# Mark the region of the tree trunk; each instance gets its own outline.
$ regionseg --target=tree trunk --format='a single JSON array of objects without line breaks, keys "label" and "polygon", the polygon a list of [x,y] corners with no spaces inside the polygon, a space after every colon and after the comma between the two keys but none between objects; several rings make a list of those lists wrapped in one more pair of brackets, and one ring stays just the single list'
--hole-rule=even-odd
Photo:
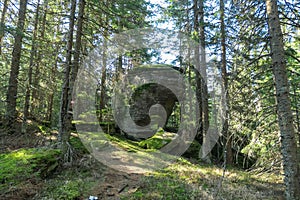
[{"label": "tree trunk", "polygon": [[[198,103],[198,107],[200,115],[198,120],[199,125],[199,129],[197,131],[197,135],[196,139],[199,139],[199,143],[203,141],[203,133],[202,104],[202,78],[200,73],[199,73],[201,69],[200,56],[200,48],[196,48],[195,51],[196,67],[195,65],[194,73],[196,74],[195,78],[196,84],[196,94]],[[199,27],[199,15],[198,0],[193,0],[193,5],[194,31],[198,33],[198,35],[200,38]],[[191,84],[191,73],[192,67],[190,67],[188,76],[189,84]],[[189,7],[188,2],[187,0],[187,6],[186,17],[188,20],[189,16]],[[188,22],[187,28],[187,32],[190,34],[191,32],[190,27]],[[196,38],[198,43],[199,42],[199,38]],[[190,56],[190,52],[188,52],[188,56]]]},{"label": "tree trunk", "polygon": [[[200,67],[201,79],[202,79],[201,83],[202,89],[201,87],[202,96],[201,94],[202,100],[202,113],[200,113],[202,116],[203,124],[202,122],[203,138],[203,144],[208,143],[209,139],[207,135],[209,124],[209,120],[208,99],[208,93],[207,82],[206,61],[206,57],[205,44],[206,46],[205,39],[205,35],[204,14],[204,2],[205,1],[201,0],[198,2],[199,6],[198,10],[199,20],[199,33],[200,53]],[[201,155],[202,159],[207,163],[211,163],[211,153],[206,154],[208,155]],[[203,152],[200,153],[203,154]]]},{"label": "tree trunk", "polygon": [[103,55],[102,62],[102,69],[101,80],[100,97],[99,110],[100,108],[100,115],[99,120],[102,121],[103,119],[103,112],[106,104],[105,100],[106,92],[105,81],[106,83],[106,76],[107,58],[106,60],[107,56],[106,54],[107,48],[107,41],[106,41],[108,36],[107,34],[107,30],[104,30],[104,36],[103,34],[104,39],[103,48],[102,57]]},{"label": "tree trunk", "polygon": [[[107,59],[107,45],[108,35],[108,31],[105,27],[103,35],[102,61],[101,78],[101,83],[99,92],[100,92],[99,100],[98,104],[99,103],[98,111],[99,121],[102,122],[103,120],[103,113],[105,108],[106,102],[106,85],[105,87],[106,81],[106,77]],[[104,14],[105,19],[105,23],[108,24],[109,22],[108,14]],[[122,57],[121,58],[122,60]]]},{"label": "tree trunk", "polygon": [[5,17],[7,10],[8,4],[8,0],[4,0],[2,14],[1,13],[0,29],[0,56],[2,53],[3,39],[5,31],[3,30],[5,30],[5,26],[4,21],[5,23]]},{"label": "tree trunk", "polygon": [[283,39],[278,12],[277,1],[275,0],[266,0],[266,5],[268,20],[270,39],[270,43],[272,55],[272,64],[275,84],[276,92],[277,108],[277,112],[281,137],[281,150],[283,158],[283,164],[284,172],[285,176],[284,181],[286,188],[285,193],[286,199],[291,200],[300,199],[300,190],[299,159],[297,156],[297,147],[295,133],[293,125],[293,117],[291,109],[291,103],[289,95],[289,89],[287,73],[285,59],[285,54],[284,50]]},{"label": "tree trunk", "polygon": [[33,33],[32,40],[32,44],[31,48],[29,65],[28,76],[28,81],[26,85],[25,103],[24,108],[23,114],[22,131],[24,133],[26,133],[27,125],[27,119],[29,115],[29,109],[31,92],[32,82],[32,74],[35,56],[36,56],[36,41],[38,29],[39,16],[40,0],[38,0],[37,5],[35,19]]},{"label": "tree trunk", "polygon": [[[61,115],[60,140],[62,147],[62,152],[65,157],[65,161],[69,162],[72,155],[68,154],[69,145],[68,144],[70,136],[70,132],[72,119],[72,96],[74,84],[78,73],[79,66],[80,60],[80,56],[81,42],[83,26],[85,2],[84,0],[79,0],[79,10],[77,23],[77,27],[75,45],[74,58],[73,63],[73,67],[71,67],[72,63],[71,62],[71,55],[70,50],[72,50],[72,40],[73,36],[70,32],[67,60],[69,64],[67,66],[65,78],[65,84],[63,90],[61,108]],[[76,4],[76,0],[72,1],[71,19],[70,24],[70,28],[73,34],[74,27],[74,19]],[[67,75],[70,74],[70,77]]]},{"label": "tree trunk", "polygon": [[[36,115],[34,114],[38,113],[37,109],[39,106],[39,92],[40,70],[40,64],[42,60],[43,53],[40,51],[39,50],[36,61],[33,81],[32,94],[31,115]],[[44,9],[43,18],[41,27],[41,31],[40,35],[39,40],[43,40],[44,38],[46,27],[47,16],[48,8],[48,0],[45,0],[43,5]],[[39,49],[39,44],[37,44],[37,49]]]},{"label": "tree trunk", "polygon": [[295,103],[296,121],[298,136],[298,141],[300,145],[300,120],[299,113],[300,115],[299,110],[297,98],[297,94],[296,92],[297,86],[293,86],[294,98]]},{"label": "tree trunk", "polygon": [[11,67],[9,80],[9,84],[7,94],[7,104],[6,113],[7,121],[7,125],[10,130],[10,132],[14,132],[16,127],[17,113],[16,108],[16,104],[18,85],[18,76],[19,72],[20,62],[22,47],[22,43],[23,35],[25,20],[26,12],[27,0],[20,0],[20,4],[19,11],[17,29],[15,35],[14,45],[12,55]]},{"label": "tree trunk", "polygon": [[85,2],[85,0],[79,0],[79,11],[77,21],[77,27],[75,45],[74,60],[73,64],[73,68],[71,72],[70,89],[70,95],[72,95],[73,89],[74,84],[78,73],[79,68],[81,51],[81,42],[83,26]]},{"label": "tree trunk", "polygon": [[63,155],[65,160],[63,161],[69,162],[70,156],[69,154],[68,156],[69,148],[69,140],[70,134],[69,132],[71,128],[71,113],[69,113],[69,102],[71,102],[71,96],[69,96],[70,92],[70,76],[72,65],[72,58],[73,38],[74,26],[75,16],[76,4],[76,0],[72,0],[71,3],[70,19],[69,26],[69,31],[67,48],[66,63],[64,74],[63,84],[61,98],[60,106],[59,125],[59,141],[61,145],[62,155]]},{"label": "tree trunk", "polygon": [[[60,44],[56,44],[55,61],[55,62],[52,68],[51,73],[51,80],[53,80],[53,84],[51,84],[50,88],[50,94],[48,100],[47,116],[46,120],[51,124],[52,120],[53,109],[54,101],[55,92],[57,87],[57,73],[59,58],[59,52]],[[60,32],[59,26],[57,26],[57,32]]]},{"label": "tree trunk", "polygon": [[224,94],[225,94],[225,99],[224,99],[226,107],[225,113],[225,117],[222,132],[223,137],[225,140],[223,144],[225,149],[224,154],[224,160],[227,164],[232,165],[233,161],[233,154],[231,146],[232,146],[232,138],[228,132],[229,120],[229,102],[228,81],[227,73],[226,50],[226,42],[225,21],[224,1],[220,0],[220,11],[221,31],[221,66],[222,82],[223,86],[222,86]]}]

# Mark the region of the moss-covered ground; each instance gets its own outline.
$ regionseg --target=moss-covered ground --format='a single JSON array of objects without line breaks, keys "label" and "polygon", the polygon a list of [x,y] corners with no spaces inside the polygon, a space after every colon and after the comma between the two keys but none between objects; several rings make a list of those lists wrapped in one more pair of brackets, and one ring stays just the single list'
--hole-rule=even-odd
[{"label": "moss-covered ground", "polygon": [[[100,163],[91,156],[76,135],[73,135],[70,142],[77,154],[73,163],[66,164],[62,164],[60,158],[60,151],[54,148],[55,140],[46,142],[36,147],[19,146],[18,148],[13,150],[8,148],[0,153],[0,199],[88,199],[89,196],[96,196],[100,199],[150,199],[148,200],[159,199],[172,200],[195,199],[283,199],[283,193],[282,176],[279,172],[275,173],[261,173],[234,168],[227,168],[224,172],[224,169],[215,165],[209,165],[201,163],[196,159],[190,158],[195,149],[191,149],[186,153],[186,157],[181,157],[167,167],[153,172],[141,174],[120,172],[109,168]],[[155,136],[145,141],[139,142],[128,141],[123,137],[107,136],[113,143],[128,151],[152,150],[156,148],[160,148],[166,142],[162,132]],[[39,127],[39,131],[37,130],[36,135],[52,136],[45,127]],[[198,148],[199,144],[193,144],[193,148]]]}]

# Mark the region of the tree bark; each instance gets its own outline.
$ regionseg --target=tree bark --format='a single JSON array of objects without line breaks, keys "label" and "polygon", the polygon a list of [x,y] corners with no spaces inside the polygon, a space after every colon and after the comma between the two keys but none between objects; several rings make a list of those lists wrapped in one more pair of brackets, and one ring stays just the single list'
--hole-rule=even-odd
[{"label": "tree bark", "polygon": [[100,95],[100,100],[99,105],[100,113],[99,120],[102,121],[103,119],[103,112],[106,104],[105,100],[106,92],[105,81],[106,83],[106,76],[107,58],[106,52],[107,50],[107,41],[106,41],[108,36],[107,31],[108,30],[104,30],[104,33],[103,38],[104,36],[103,48],[102,57],[103,55],[102,62],[101,82]]},{"label": "tree bark", "polygon": [[266,0],[266,8],[267,12],[269,29],[270,39],[270,43],[272,55],[272,63],[275,85],[276,90],[277,110],[280,131],[281,137],[281,151],[283,158],[284,178],[284,182],[286,187],[285,191],[286,199],[291,200],[300,199],[300,190],[299,159],[297,156],[297,146],[294,128],[293,125],[293,117],[291,109],[291,103],[289,95],[289,87],[286,67],[284,47],[283,41],[283,37],[280,24],[277,2],[276,0]]},{"label": "tree bark", "polygon": [[18,77],[20,65],[20,61],[22,48],[22,43],[24,28],[26,12],[27,0],[20,0],[20,4],[18,18],[17,29],[15,34],[14,45],[12,55],[11,67],[9,80],[9,84],[7,92],[7,106],[6,110],[7,126],[10,130],[10,132],[14,132],[16,127],[17,114],[16,107],[16,102],[18,90]]},{"label": "tree bark", "polygon": [[69,103],[71,100],[71,96],[69,96],[70,92],[70,76],[72,65],[72,60],[73,38],[74,26],[75,20],[76,0],[72,0],[71,3],[70,19],[69,26],[69,31],[67,48],[66,63],[65,67],[62,91],[61,98],[60,106],[59,125],[59,138],[58,138],[61,145],[62,155],[64,156],[65,162],[69,162],[70,156],[69,154],[68,156],[69,147],[69,143],[70,134],[69,132],[71,128],[70,126],[71,124],[71,115],[69,112]]},{"label": "tree bark", "polygon": [[30,57],[28,73],[28,81],[26,85],[26,89],[25,100],[23,115],[22,130],[23,133],[26,133],[27,125],[27,119],[29,115],[29,109],[31,92],[32,82],[32,75],[34,63],[34,60],[36,56],[36,43],[38,28],[40,4],[40,0],[38,0],[37,5],[35,18],[34,25],[32,40],[32,44],[30,53]]},{"label": "tree bark", "polygon": [[[81,51],[81,42],[83,26],[84,16],[85,0],[79,0],[79,11],[77,21],[77,26],[75,44],[75,49],[74,54],[73,67],[71,71],[70,89],[69,96],[72,97],[73,89],[74,88],[75,80],[76,80],[79,68]],[[71,100],[69,103],[69,111],[72,111],[71,104]]]},{"label": "tree bark", "polygon": [[293,88],[295,105],[296,115],[296,121],[298,136],[298,141],[300,145],[300,120],[299,113],[300,115],[299,110],[297,98],[297,94],[296,92],[297,86],[294,86]]},{"label": "tree bark", "polygon": [[5,31],[3,30],[5,30],[5,26],[4,21],[5,23],[5,17],[7,10],[8,4],[8,0],[4,0],[2,14],[1,13],[0,29],[0,56],[2,53],[3,39]]},{"label": "tree bark", "polygon": [[222,130],[222,135],[225,140],[223,144],[225,149],[224,154],[226,164],[232,165],[233,163],[233,154],[231,146],[232,146],[232,138],[229,133],[228,131],[229,123],[229,101],[228,82],[227,71],[226,50],[226,39],[225,22],[225,18],[224,1],[220,0],[220,11],[221,31],[221,66],[222,82],[223,86],[222,86],[225,98],[224,100],[226,105],[225,116],[224,122]]},{"label": "tree bark", "polygon": [[77,27],[75,43],[74,59],[73,64],[73,68],[71,72],[70,91],[71,91],[70,95],[72,95],[73,89],[74,84],[78,73],[80,61],[81,49],[81,42],[83,26],[84,16],[85,0],[79,0],[79,11],[77,21]]},{"label": "tree bark", "polygon": [[[106,104],[106,85],[105,87],[106,81],[106,75],[107,69],[106,71],[107,65],[107,45],[108,35],[108,31],[105,27],[103,34],[103,41],[102,60],[101,79],[101,83],[99,87],[100,87],[98,92],[100,93],[98,97],[98,101],[97,103],[98,107],[97,108],[98,119],[101,123],[103,120],[103,114]],[[109,22],[108,14],[104,14],[105,22],[107,25]],[[121,58],[122,60],[122,57]]]},{"label": "tree bark", "polygon": [[[200,58],[200,68],[199,68],[201,75],[201,96],[202,100],[201,105],[202,109],[202,113],[199,113],[203,116],[201,118],[202,120],[203,142],[203,144],[207,143],[209,139],[207,135],[208,130],[209,126],[209,120],[208,99],[207,77],[206,66],[207,68],[206,61],[206,57],[205,44],[206,46],[205,39],[205,34],[204,13],[204,2],[203,0],[199,0],[198,5],[199,5],[198,9],[197,7],[198,13],[196,13],[199,17],[199,36],[200,50],[199,54]],[[211,163],[211,153],[208,154],[203,157],[205,155],[200,155],[203,152],[199,152],[199,154],[205,162],[210,163]]]},{"label": "tree bark", "polygon": [[[203,141],[203,130],[202,101],[202,78],[200,73],[199,73],[201,69],[200,56],[200,48],[196,48],[195,51],[196,66],[194,67],[197,68],[193,70],[196,75],[195,77],[196,85],[196,93],[198,104],[199,114],[200,112],[199,119],[199,128],[197,131],[197,136],[196,138],[202,139],[202,141],[200,140],[199,142]],[[193,0],[193,5],[194,31],[198,33],[198,37],[200,37],[199,19],[199,15],[198,0]],[[190,67],[188,76],[189,84],[191,84],[191,73],[192,67]],[[187,0],[187,6],[186,17],[188,20],[189,16],[189,3]],[[189,21],[187,27],[187,31],[190,35],[191,30],[190,29]],[[200,38],[196,38],[198,43]],[[190,52],[188,52],[188,56],[190,56]]]},{"label": "tree bark", "polygon": [[70,136],[71,125],[72,121],[72,95],[75,82],[78,72],[80,60],[80,56],[81,42],[83,26],[84,17],[85,0],[79,0],[79,10],[77,23],[77,27],[75,45],[74,57],[73,62],[73,67],[71,60],[72,56],[70,51],[72,50],[72,42],[74,26],[74,20],[76,4],[76,0],[72,1],[72,2],[71,18],[70,25],[70,30],[72,30],[72,37],[70,32],[69,39],[68,52],[67,59],[68,63],[66,71],[65,80],[62,96],[61,110],[60,133],[59,131],[60,137],[60,141],[62,146],[62,152],[65,157],[65,161],[69,162],[72,155],[68,155],[68,150],[69,146],[68,144]]}]

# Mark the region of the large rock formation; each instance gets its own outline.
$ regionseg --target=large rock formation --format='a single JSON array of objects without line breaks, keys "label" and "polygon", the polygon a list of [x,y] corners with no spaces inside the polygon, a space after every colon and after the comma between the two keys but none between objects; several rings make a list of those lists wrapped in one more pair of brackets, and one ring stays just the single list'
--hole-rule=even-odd
[{"label": "large rock formation", "polygon": [[[173,92],[165,86],[154,83],[149,83],[151,84],[146,84],[136,89],[131,97],[129,105],[130,105],[130,115],[133,120],[137,125],[141,126],[145,126],[149,124],[150,124],[151,120],[149,114],[150,108],[156,104],[160,104],[165,109],[166,113],[166,119],[167,121],[172,112],[176,101],[178,101],[177,98]],[[160,109],[159,107],[156,109]]]},{"label": "large rock formation", "polygon": [[158,128],[164,126],[172,112],[176,101],[178,101],[182,98],[184,91],[184,86],[180,72],[169,66],[163,65],[165,66],[145,66],[135,69],[129,73],[123,81],[118,97],[114,100],[115,108],[114,112],[115,118],[118,122],[117,123],[124,132],[138,139],[143,139],[148,138],[155,134]]}]

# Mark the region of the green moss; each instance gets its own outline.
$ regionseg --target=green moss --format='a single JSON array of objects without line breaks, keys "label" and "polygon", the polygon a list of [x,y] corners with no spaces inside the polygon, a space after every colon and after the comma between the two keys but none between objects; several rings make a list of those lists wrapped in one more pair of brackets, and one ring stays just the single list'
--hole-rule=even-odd
[{"label": "green moss", "polygon": [[44,195],[52,199],[57,199],[70,200],[79,198],[81,195],[81,187],[83,190],[84,184],[85,183],[81,180],[60,180],[62,181],[57,181],[52,183],[52,185],[49,185],[45,194]]},{"label": "green moss", "polygon": [[91,170],[85,166],[75,167],[69,167],[57,174],[50,179],[45,180],[44,187],[42,191],[38,195],[35,199],[49,199],[62,200],[81,199],[90,195],[93,188],[97,185],[99,180],[94,178]]},{"label": "green moss", "polygon": [[[215,192],[218,187],[223,175],[223,169],[212,165],[198,164],[193,164],[182,157],[168,167],[151,173],[143,178],[140,188],[132,193],[123,195],[121,199],[171,199],[219,199],[214,196]],[[222,188],[219,195],[220,199],[275,199],[276,195],[277,194],[271,193],[267,190],[264,190],[265,194],[256,192],[259,188],[264,189],[274,187],[274,183],[278,183],[282,182],[280,175],[273,175],[274,177],[266,179],[270,175],[256,175],[250,172],[246,172],[238,169],[231,168],[226,170],[226,173],[224,178]]]},{"label": "green moss", "polygon": [[194,188],[185,181],[189,176],[184,176],[187,178],[181,180],[178,176],[178,171],[173,169],[165,169],[152,173],[144,178],[142,181],[142,186],[138,190],[131,194],[122,196],[121,199],[150,199],[166,199],[170,200],[175,199],[197,199],[199,191],[192,189]]},{"label": "green moss", "polygon": [[142,186],[138,190],[131,194],[122,196],[121,200],[122,199],[128,199],[132,200],[139,199],[170,199],[168,200],[177,199],[181,199],[185,200],[192,199],[200,199],[201,195],[201,191],[195,190],[195,186],[192,185],[196,183],[202,185],[204,184],[209,185],[206,183],[202,183],[203,175],[199,169],[199,165],[196,165],[183,158],[179,158],[176,162],[172,164],[168,167],[151,173],[145,177],[142,181]]},{"label": "green moss", "polygon": [[136,152],[141,150],[138,145],[137,142],[129,140],[123,136],[118,135],[117,137],[117,135],[113,136],[108,134],[106,134],[106,137],[115,144],[119,146],[121,148],[129,152]]},{"label": "green moss", "polygon": [[148,152],[161,149],[162,147],[172,141],[173,136],[174,138],[174,133],[164,132],[163,128],[160,128],[155,135],[145,140],[139,142],[135,141],[128,140],[126,137],[119,135],[113,135],[105,134],[106,138],[113,143],[123,149],[129,152],[133,152],[144,151]]},{"label": "green moss", "polygon": [[73,148],[78,152],[76,153],[83,154],[88,154],[89,152],[86,148],[81,141],[79,137],[72,136],[70,139],[70,143]]},{"label": "green moss", "polygon": [[149,138],[138,143],[138,144],[141,148],[148,149],[160,149],[167,144],[172,141],[172,138],[174,135],[170,133],[165,133],[163,129],[161,128],[160,128],[155,135]]},{"label": "green moss", "polygon": [[9,152],[11,153],[0,154],[0,182],[2,183],[0,186],[0,191],[4,190],[11,185],[15,185],[19,183],[28,179],[35,178],[42,178],[50,174],[58,165],[58,157],[61,151],[50,149],[40,149],[34,148],[32,149],[22,149],[15,151]]}]

